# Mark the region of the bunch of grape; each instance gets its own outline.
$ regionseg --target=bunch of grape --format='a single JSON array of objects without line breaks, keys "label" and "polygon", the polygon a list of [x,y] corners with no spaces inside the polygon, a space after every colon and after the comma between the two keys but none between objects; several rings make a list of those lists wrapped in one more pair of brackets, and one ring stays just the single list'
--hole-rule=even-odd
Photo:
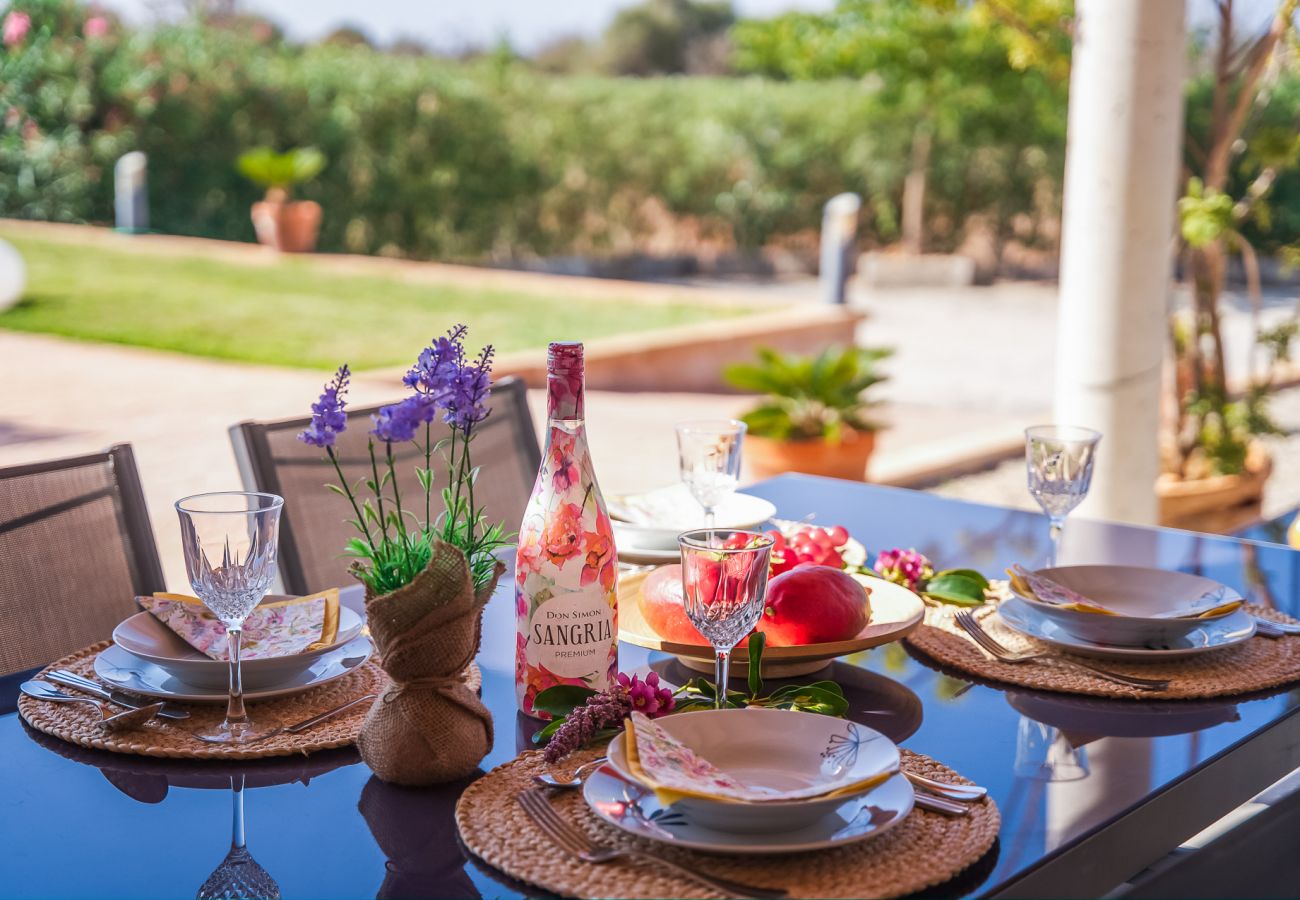
[{"label": "bunch of grape", "polygon": [[841,552],[849,539],[848,531],[842,526],[836,525],[829,528],[813,526],[802,526],[788,538],[779,531],[765,532],[773,541],[771,576],[777,576],[802,564],[823,565],[842,569],[847,566]]}]

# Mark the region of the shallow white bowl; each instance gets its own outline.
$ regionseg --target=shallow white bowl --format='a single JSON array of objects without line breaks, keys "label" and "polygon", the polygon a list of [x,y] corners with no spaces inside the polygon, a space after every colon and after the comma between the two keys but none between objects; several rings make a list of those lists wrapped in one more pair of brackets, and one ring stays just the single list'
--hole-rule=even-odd
[{"label": "shallow white bowl", "polygon": [[1078,638],[1096,643],[1140,647],[1173,643],[1212,620],[1189,618],[1157,618],[1159,614],[1174,609],[1212,608],[1242,598],[1234,590],[1211,579],[1187,573],[1140,567],[1107,565],[1080,565],[1042,569],[1036,572],[1120,614],[1115,616],[1067,609],[1018,594],[1026,603]]},{"label": "shallow white bowl", "polygon": [[[152,663],[180,681],[195,687],[224,690],[228,688],[229,666],[226,661],[212,659],[193,647],[149,612],[142,611],[120,623],[112,634],[114,642],[134,656]],[[245,690],[262,690],[290,682],[312,666],[320,657],[349,642],[360,633],[364,624],[360,615],[346,606],[340,605],[340,620],[335,642],[329,646],[294,655],[241,660],[241,671]],[[264,602],[275,602],[279,597],[268,596]]]},{"label": "shallow white bowl", "polygon": [[[898,767],[900,758],[897,746],[881,733],[857,723],[833,717],[795,711],[760,709],[708,710],[672,715],[656,720],[666,732],[691,747],[702,758],[751,784],[784,790],[815,786],[831,788],[846,786]],[[823,797],[786,801],[738,802],[691,797],[674,802],[671,806],[705,828],[734,833],[765,833],[803,828],[830,814],[851,798],[869,793],[871,788],[832,798]],[[608,753],[610,764],[623,776],[635,781],[627,763],[624,732],[611,741]]]},{"label": "shallow white bowl", "polygon": [[[617,520],[612,521],[616,545],[622,553],[625,547],[630,553],[659,552],[677,554],[679,549],[677,538],[682,532],[704,527],[704,511],[682,485],[680,502],[667,507],[655,516],[653,524],[635,524]],[[777,513],[776,507],[767,500],[743,493],[734,493],[725,499],[716,509],[716,527],[735,529],[756,529]],[[678,492],[673,490],[671,496],[676,497]],[[667,491],[656,492],[669,495]]]}]

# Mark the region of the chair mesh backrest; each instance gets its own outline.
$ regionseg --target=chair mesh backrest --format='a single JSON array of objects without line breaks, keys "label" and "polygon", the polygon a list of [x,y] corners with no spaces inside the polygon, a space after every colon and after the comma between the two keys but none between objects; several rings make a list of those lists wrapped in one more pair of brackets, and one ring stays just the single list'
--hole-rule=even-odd
[{"label": "chair mesh backrest", "polygon": [[[356,582],[347,572],[351,560],[342,554],[348,540],[358,534],[346,520],[354,517],[347,500],[323,486],[339,480],[323,451],[296,439],[309,420],[305,418],[265,423],[245,422],[230,429],[246,488],[276,493],[285,499],[280,535],[280,574],[287,593],[304,594]],[[503,378],[492,387],[491,412],[473,439],[473,464],[482,469],[476,485],[475,503],[484,507],[488,522],[502,522],[509,533],[517,530],[540,464],[540,450],[528,409],[524,384],[516,378]],[[339,438],[334,448],[346,475],[352,482],[369,475],[368,434],[376,407],[348,411],[348,429]],[[410,442],[393,446],[402,505],[424,521],[424,494],[414,469],[424,464],[423,453]],[[442,508],[440,489],[446,483],[445,466],[435,454],[433,466],[435,476],[431,512],[435,518]],[[447,426],[435,422],[434,441],[447,436]],[[383,466],[382,444],[376,452]]]},{"label": "chair mesh backrest", "polygon": [[130,446],[120,445],[103,454],[0,469],[0,674],[8,674],[45,664],[96,641],[108,639],[118,622],[138,611],[134,596],[166,589]]}]

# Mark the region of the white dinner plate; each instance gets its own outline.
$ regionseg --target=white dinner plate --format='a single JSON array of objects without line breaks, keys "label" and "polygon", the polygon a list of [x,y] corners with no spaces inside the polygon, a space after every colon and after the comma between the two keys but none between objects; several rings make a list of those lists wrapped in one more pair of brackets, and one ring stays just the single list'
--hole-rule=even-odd
[{"label": "white dinner plate", "polygon": [[1182,658],[1229,647],[1249,639],[1255,634],[1255,620],[1242,609],[1220,619],[1205,621],[1196,628],[1167,642],[1140,647],[1099,644],[1077,636],[1018,597],[1012,597],[999,606],[997,614],[1011,628],[1057,648],[1080,655],[1101,658],[1152,661]]},{"label": "white dinner plate", "polygon": [[[95,674],[107,683],[141,695],[179,701],[224,703],[228,695],[227,688],[213,689],[190,684],[179,679],[153,663],[135,656],[118,645],[112,645],[99,654],[94,663]],[[245,698],[251,700],[266,699],[296,694],[338,679],[364,664],[373,652],[373,645],[368,637],[358,636],[350,642],[319,657],[311,666],[279,685],[245,692]]]},{"label": "white dinner plate", "polygon": [[902,821],[912,810],[915,795],[909,781],[900,773],[865,795],[846,801],[816,821],[801,828],[769,833],[737,833],[720,831],[692,822],[689,813],[659,803],[653,792],[625,778],[610,766],[604,766],[588,778],[583,787],[584,799],[597,815],[613,826],[636,836],[671,845],[724,854],[749,855],[797,853],[845,845],[882,834]]},{"label": "white dinner plate", "polygon": [[[229,664],[223,660],[215,660],[193,647],[149,612],[142,611],[120,623],[112,634],[115,643],[136,657],[149,661],[179,680],[199,688],[227,691]],[[245,691],[270,689],[288,682],[313,665],[320,657],[348,643],[360,634],[364,623],[360,614],[340,604],[337,638],[333,645],[319,649],[292,655],[242,660],[242,672]]]}]

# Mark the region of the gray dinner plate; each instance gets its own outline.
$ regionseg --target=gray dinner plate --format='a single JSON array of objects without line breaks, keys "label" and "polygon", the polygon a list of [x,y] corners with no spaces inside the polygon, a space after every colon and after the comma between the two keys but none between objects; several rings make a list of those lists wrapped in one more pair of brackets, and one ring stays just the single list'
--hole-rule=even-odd
[{"label": "gray dinner plate", "polygon": [[[135,656],[118,645],[112,645],[98,655],[94,665],[96,675],[107,683],[141,695],[179,701],[224,703],[229,695],[227,686],[216,689],[189,684],[150,662]],[[310,666],[279,685],[254,690],[245,688],[245,699],[253,700],[287,696],[305,691],[340,678],[364,664],[373,652],[373,645],[368,637],[358,636],[350,642],[319,657]]]}]

